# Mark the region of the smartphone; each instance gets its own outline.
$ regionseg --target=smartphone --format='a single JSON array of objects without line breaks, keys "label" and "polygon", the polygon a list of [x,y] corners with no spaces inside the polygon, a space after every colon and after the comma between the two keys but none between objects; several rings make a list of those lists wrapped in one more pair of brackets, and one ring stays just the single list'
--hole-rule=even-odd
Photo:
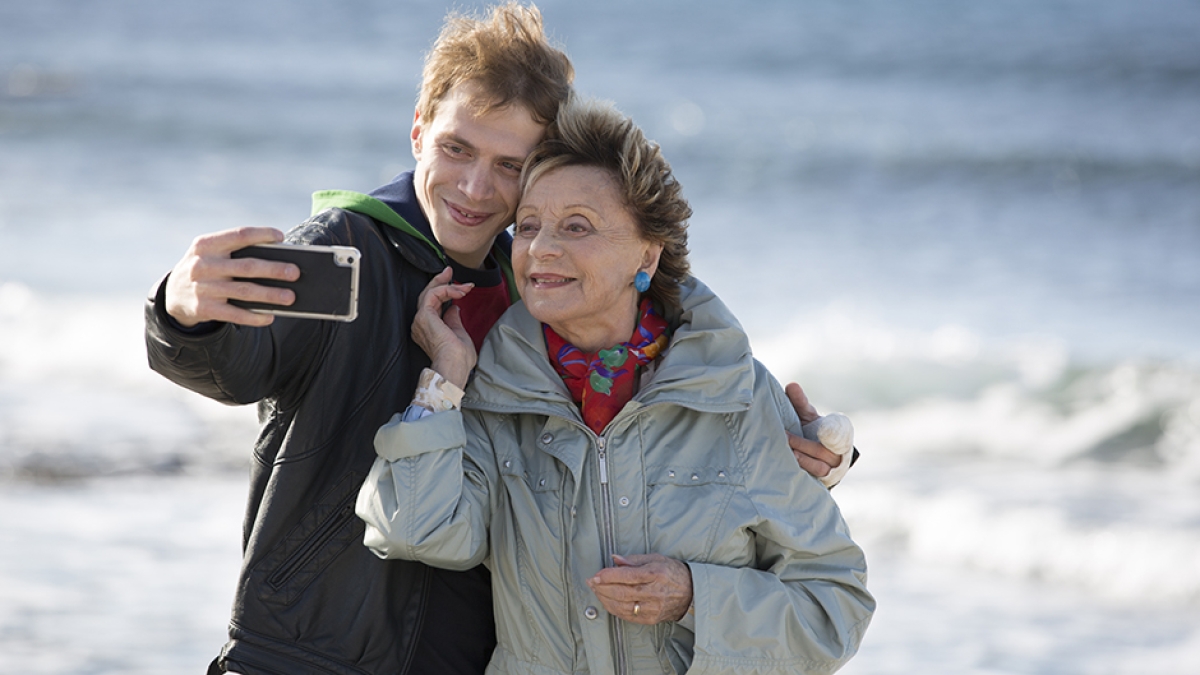
[{"label": "smartphone", "polygon": [[229,303],[254,312],[300,318],[334,320],[349,322],[356,319],[358,306],[358,291],[361,254],[355,247],[287,244],[264,244],[251,246],[231,252],[231,258],[253,258],[294,263],[301,269],[299,278],[292,282],[269,279],[239,279],[266,286],[289,288],[295,292],[295,302],[288,306],[230,299]]}]

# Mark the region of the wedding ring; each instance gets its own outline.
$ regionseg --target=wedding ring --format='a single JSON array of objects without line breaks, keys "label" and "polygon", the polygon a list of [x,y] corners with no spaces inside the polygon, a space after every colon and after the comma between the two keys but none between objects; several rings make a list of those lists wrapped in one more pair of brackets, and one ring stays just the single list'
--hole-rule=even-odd
[{"label": "wedding ring", "polygon": [[636,616],[639,614],[640,608],[640,604],[636,602],[635,601],[633,608],[633,615]]}]

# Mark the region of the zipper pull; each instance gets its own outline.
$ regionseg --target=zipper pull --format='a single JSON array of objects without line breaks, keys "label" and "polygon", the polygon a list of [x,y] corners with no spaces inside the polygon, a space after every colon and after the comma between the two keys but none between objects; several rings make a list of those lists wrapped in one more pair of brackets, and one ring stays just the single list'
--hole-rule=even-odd
[{"label": "zipper pull", "polygon": [[597,441],[599,453],[598,454],[599,463],[600,481],[602,485],[606,485],[608,483],[606,462],[605,441],[604,437],[599,437]]}]

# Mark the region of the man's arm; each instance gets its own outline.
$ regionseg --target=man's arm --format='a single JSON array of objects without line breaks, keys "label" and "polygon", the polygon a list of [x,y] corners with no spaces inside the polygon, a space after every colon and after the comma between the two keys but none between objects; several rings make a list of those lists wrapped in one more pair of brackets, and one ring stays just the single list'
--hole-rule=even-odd
[{"label": "man's arm", "polygon": [[[275,316],[255,314],[227,303],[232,298],[287,304],[293,301],[293,291],[263,286],[244,281],[234,281],[235,277],[288,279],[298,273],[294,265],[270,261],[228,258],[230,252],[251,244],[275,242],[283,239],[283,233],[271,228],[242,228],[199,236],[165,280],[155,287],[147,301],[145,339],[150,367],[177,384],[229,405],[255,402],[272,392],[316,345],[312,335],[314,326],[295,321],[274,324]],[[287,359],[275,358],[280,352],[290,355]]]}]

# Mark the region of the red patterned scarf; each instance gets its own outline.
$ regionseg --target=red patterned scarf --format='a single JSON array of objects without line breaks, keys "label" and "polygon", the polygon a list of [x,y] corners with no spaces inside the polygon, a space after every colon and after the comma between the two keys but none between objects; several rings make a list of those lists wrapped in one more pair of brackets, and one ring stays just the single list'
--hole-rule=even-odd
[{"label": "red patterned scarf", "polygon": [[669,338],[666,321],[653,310],[648,299],[641,302],[639,321],[629,341],[593,354],[585,354],[562,338],[547,325],[543,325],[551,362],[566,384],[576,404],[580,405],[585,423],[598,435],[633,396],[637,368],[651,361],[667,346]]}]

